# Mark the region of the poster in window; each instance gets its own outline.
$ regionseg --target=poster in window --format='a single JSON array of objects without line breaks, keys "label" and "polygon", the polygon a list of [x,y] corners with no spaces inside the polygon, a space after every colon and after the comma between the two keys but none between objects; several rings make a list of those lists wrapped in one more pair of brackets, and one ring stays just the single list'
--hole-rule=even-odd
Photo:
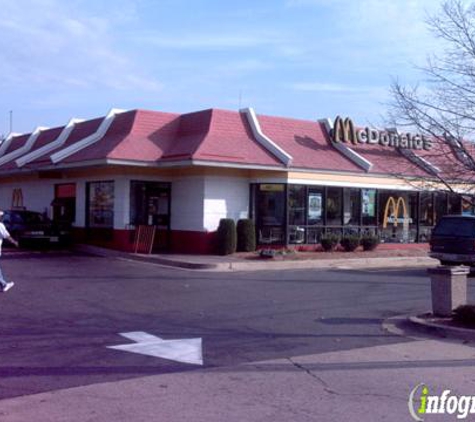
[{"label": "poster in window", "polygon": [[362,211],[363,217],[374,217],[375,215],[375,199],[376,191],[373,189],[363,189],[362,192]]},{"label": "poster in window", "polygon": [[316,220],[321,219],[322,213],[322,195],[323,194],[319,193],[310,192],[309,194],[308,203],[308,218],[311,220]]},{"label": "poster in window", "polygon": [[114,206],[114,182],[93,182],[89,184],[89,226],[99,228],[112,228],[113,226],[114,212],[113,214]]}]

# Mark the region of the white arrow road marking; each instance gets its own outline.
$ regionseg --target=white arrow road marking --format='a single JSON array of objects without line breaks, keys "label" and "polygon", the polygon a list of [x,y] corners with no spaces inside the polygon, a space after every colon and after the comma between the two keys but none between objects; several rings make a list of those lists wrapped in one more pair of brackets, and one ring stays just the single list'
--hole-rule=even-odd
[{"label": "white arrow road marking", "polygon": [[122,337],[135,341],[136,343],[113,346],[107,346],[107,348],[141,354],[157,357],[180,362],[198,365],[203,365],[202,348],[202,338],[175,340],[165,340],[145,332],[129,332],[127,333],[119,333]]}]

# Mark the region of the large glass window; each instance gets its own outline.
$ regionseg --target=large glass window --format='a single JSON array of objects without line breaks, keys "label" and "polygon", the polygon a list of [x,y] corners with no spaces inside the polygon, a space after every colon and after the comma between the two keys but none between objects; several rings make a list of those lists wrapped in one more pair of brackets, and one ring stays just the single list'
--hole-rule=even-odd
[{"label": "large glass window", "polygon": [[316,187],[309,187],[307,201],[307,219],[308,223],[307,232],[307,243],[312,244],[316,244],[320,242],[320,239],[324,231],[323,227],[324,219],[324,212],[323,208],[324,200],[324,188]]},{"label": "large glass window", "polygon": [[437,223],[441,218],[443,216],[447,214],[448,204],[447,194],[444,192],[437,192],[434,194],[435,204],[434,223]]},{"label": "large glass window", "polygon": [[306,223],[306,196],[307,190],[305,185],[289,185],[288,190],[288,213],[289,217],[288,222],[289,226],[288,230],[289,242],[294,244],[305,243],[305,237],[306,228],[304,227]]},{"label": "large glass window", "polygon": [[285,204],[286,204],[285,185],[281,184],[259,184],[256,193],[257,224],[259,244],[265,244],[280,243],[284,242]]},{"label": "large glass window", "polygon": [[[449,196],[443,192],[412,192],[404,191],[310,186],[306,185],[258,184],[251,186],[251,208],[256,224],[259,244],[273,243],[310,244],[318,244],[323,233],[334,232],[341,234],[353,234],[377,233],[384,242],[427,242],[434,226],[441,216],[457,209],[462,213],[462,200],[460,196]],[[475,212],[475,207],[464,201],[464,212]]]},{"label": "large glass window", "polygon": [[417,192],[380,191],[378,196],[379,198],[379,221],[381,226],[380,233],[383,242],[415,242],[417,237]]},{"label": "large glass window", "polygon": [[326,207],[327,225],[342,226],[342,188],[334,188],[332,187],[327,189]]},{"label": "large glass window", "polygon": [[170,204],[170,183],[139,181],[132,181],[130,192],[130,223],[136,226],[143,225],[168,226],[169,222],[170,212],[169,208]]},{"label": "large glass window", "polygon": [[98,182],[91,182],[87,184],[88,206],[88,227],[93,228],[113,228],[114,218],[114,181],[100,181]]},{"label": "large glass window", "polygon": [[68,225],[72,224],[75,220],[76,216],[76,183],[68,183],[66,184],[55,184],[55,197],[52,203],[53,213],[53,221],[63,224]]},{"label": "large glass window", "polygon": [[323,190],[320,188],[316,188],[310,187],[308,195],[308,209],[307,213],[308,219],[308,225],[318,225],[323,224]]},{"label": "large glass window", "polygon": [[[408,218],[409,230],[409,236],[402,241],[406,242],[417,242],[418,218],[418,212],[419,208],[418,201],[418,192],[408,192],[405,197],[407,198],[409,219]],[[431,228],[428,232],[430,236]]]},{"label": "large glass window", "polygon": [[289,185],[289,199],[288,203],[289,209],[289,225],[305,225],[305,214],[306,192],[306,187],[302,185]]},{"label": "large glass window", "polygon": [[461,196],[457,194],[451,193],[450,192],[448,199],[448,214],[461,214]]},{"label": "large glass window", "polygon": [[259,187],[257,205],[260,223],[264,225],[282,225],[284,222],[285,196],[284,184],[261,184]]},{"label": "large glass window", "polygon": [[434,214],[433,197],[432,193],[428,192],[420,192],[420,204],[419,223],[424,226],[433,226],[435,218]]},{"label": "large glass window", "polygon": [[345,188],[343,192],[344,199],[343,204],[344,204],[343,223],[345,225],[354,225],[359,226],[360,224],[361,197],[360,189],[353,189]]}]

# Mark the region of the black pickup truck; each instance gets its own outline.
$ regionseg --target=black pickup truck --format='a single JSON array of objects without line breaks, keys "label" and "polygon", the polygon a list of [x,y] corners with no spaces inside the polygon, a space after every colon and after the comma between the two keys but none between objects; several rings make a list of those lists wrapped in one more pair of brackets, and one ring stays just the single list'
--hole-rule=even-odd
[{"label": "black pickup truck", "polygon": [[21,246],[48,246],[65,245],[69,243],[70,239],[70,228],[60,224],[55,223],[41,213],[27,210],[4,210],[3,223],[13,238],[19,241]]},{"label": "black pickup truck", "polygon": [[450,215],[442,217],[433,230],[430,242],[430,251],[429,256],[439,260],[442,265],[460,265],[475,266],[475,216]]}]

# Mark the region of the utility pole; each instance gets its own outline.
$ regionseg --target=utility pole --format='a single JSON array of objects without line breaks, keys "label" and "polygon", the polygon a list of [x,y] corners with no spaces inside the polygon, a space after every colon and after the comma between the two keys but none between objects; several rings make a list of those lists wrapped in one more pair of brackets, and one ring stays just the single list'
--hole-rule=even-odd
[{"label": "utility pole", "polygon": [[9,115],[10,113],[10,133],[12,133],[13,129],[13,110],[10,110]]}]

